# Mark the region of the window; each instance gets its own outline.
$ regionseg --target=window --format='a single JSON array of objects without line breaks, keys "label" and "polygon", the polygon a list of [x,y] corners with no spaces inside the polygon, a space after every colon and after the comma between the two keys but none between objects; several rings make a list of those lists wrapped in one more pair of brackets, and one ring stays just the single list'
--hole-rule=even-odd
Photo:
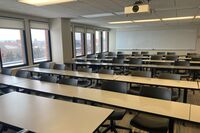
[{"label": "window", "polygon": [[101,53],[101,32],[100,31],[96,31],[95,34],[95,49],[96,53]]},{"label": "window", "polygon": [[49,42],[50,38],[49,37],[49,27],[48,23],[44,22],[31,21],[30,23],[31,31],[31,36],[32,48],[33,58],[33,62],[36,63],[47,61],[50,61],[51,59],[50,40]]},{"label": "window", "polygon": [[50,59],[50,55],[49,38],[49,31],[44,29],[31,29],[31,36],[32,46],[33,58],[33,62],[36,63],[46,61],[52,60]]},{"label": "window", "polygon": [[83,56],[84,54],[84,34],[80,32],[75,32],[75,46],[76,50],[75,48],[76,52],[76,56]]},{"label": "window", "polygon": [[103,31],[103,43],[102,41],[103,45],[103,52],[107,52],[108,50],[108,32],[107,31]]},{"label": "window", "polygon": [[91,33],[86,33],[86,38],[87,50],[87,54],[93,54],[94,51],[93,46],[93,34]]},{"label": "window", "polygon": [[0,45],[1,51],[2,63],[3,67],[9,67],[23,65],[27,63],[26,60],[25,47],[24,43],[24,39],[23,30],[17,29],[6,29],[0,28]]}]

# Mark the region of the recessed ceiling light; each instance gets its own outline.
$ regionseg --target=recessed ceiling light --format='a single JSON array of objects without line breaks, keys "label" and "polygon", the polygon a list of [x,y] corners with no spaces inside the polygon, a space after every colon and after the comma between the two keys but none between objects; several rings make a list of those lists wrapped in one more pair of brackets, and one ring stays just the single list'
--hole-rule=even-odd
[{"label": "recessed ceiling light", "polygon": [[109,22],[109,24],[122,24],[133,23],[133,21],[117,21],[113,22]]},{"label": "recessed ceiling light", "polygon": [[102,13],[100,14],[96,14],[86,15],[82,15],[82,17],[89,18],[95,18],[100,17],[113,16],[115,14],[109,13]]},{"label": "recessed ceiling light", "polygon": [[142,22],[158,22],[162,20],[159,19],[147,19],[143,20],[134,20],[133,22],[137,23]]},{"label": "recessed ceiling light", "polygon": [[183,20],[194,19],[194,16],[188,16],[184,17],[178,17],[166,18],[162,18],[163,21],[168,21],[179,20]]},{"label": "recessed ceiling light", "polygon": [[56,4],[68,2],[76,1],[78,0],[18,0],[18,2],[19,2],[32,5],[38,6],[42,6]]}]

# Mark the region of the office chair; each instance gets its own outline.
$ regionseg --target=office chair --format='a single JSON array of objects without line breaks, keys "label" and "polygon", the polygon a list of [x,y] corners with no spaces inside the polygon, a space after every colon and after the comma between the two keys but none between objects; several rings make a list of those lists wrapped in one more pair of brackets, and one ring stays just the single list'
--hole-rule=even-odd
[{"label": "office chair", "polygon": [[65,70],[66,68],[65,64],[54,64],[53,69],[60,70]]},{"label": "office chair", "polygon": [[167,55],[166,58],[166,60],[171,60],[176,61],[178,58],[178,56],[174,55]]},{"label": "office chair", "polygon": [[108,56],[116,56],[116,53],[114,52],[110,52],[109,51]]},{"label": "office chair", "polygon": [[162,57],[164,56],[160,55],[152,55],[151,58],[151,60],[162,60]]},{"label": "office chair", "polygon": [[[92,81],[90,79],[84,78],[78,78],[78,86],[85,87],[90,87],[88,86],[92,85]],[[86,68],[88,67],[84,68],[78,68],[77,71],[82,72],[92,73],[92,68]]]},{"label": "office chair", "polygon": [[[0,87],[0,95],[2,95],[9,92],[8,90],[9,86],[1,84]],[[12,70],[8,68],[2,68],[1,70],[1,74],[6,75],[7,75],[11,76],[12,74]]]},{"label": "office chair", "polygon": [[[163,73],[160,73],[158,77],[158,78],[165,79],[182,80],[181,79],[181,75],[179,74]],[[177,101],[180,97],[180,89],[176,89],[172,88],[172,99],[173,101]]]},{"label": "office chair", "polygon": [[104,59],[105,58],[105,54],[103,53],[99,53],[97,57],[99,59]]},{"label": "office chair", "polygon": [[43,68],[50,69],[51,65],[51,63],[49,62],[43,62],[39,64],[39,68]]},{"label": "office chair", "polygon": [[87,55],[86,58],[96,58],[96,55],[94,54],[89,54],[91,55]]},{"label": "office chair", "polygon": [[[181,79],[184,78],[186,78],[188,80],[190,78],[190,74],[189,70],[179,70],[181,69],[175,71],[176,74],[181,74]],[[177,66],[182,66],[189,67],[190,66],[190,62],[188,61],[175,61],[174,65]]]},{"label": "office chair", "polygon": [[48,76],[44,75],[46,76],[41,76],[40,81],[48,82],[53,83],[57,83],[57,79],[58,80],[56,76]]},{"label": "office chair", "polygon": [[145,51],[141,51],[141,55],[147,56],[148,54],[149,56],[149,52]]},{"label": "office chair", "polygon": [[167,55],[176,55],[176,52],[167,52]]},{"label": "office chair", "polygon": [[31,73],[27,71],[21,70],[19,70],[17,71],[15,76],[17,77],[24,78],[30,78],[31,77]]},{"label": "office chair", "polygon": [[[138,113],[130,122],[130,124],[134,127],[138,128],[139,129],[147,131],[151,133],[158,133],[156,132],[163,133],[167,133],[169,125],[169,119],[154,115],[145,113]],[[140,95],[142,96],[154,98],[166,100],[171,100],[171,91],[169,89],[163,88],[151,87],[143,86],[141,89]]]},{"label": "office chair", "polygon": [[135,56],[139,55],[139,52],[132,52],[132,56]]},{"label": "office chair", "polygon": [[158,55],[164,56],[165,54],[165,52],[157,52],[157,56]]},{"label": "office chair", "polygon": [[[117,66],[116,66],[112,67],[112,68],[116,74],[122,74],[124,72],[123,67]],[[115,64],[124,64],[124,59],[114,58],[113,57],[112,63]]]},{"label": "office chair", "polygon": [[59,80],[59,84],[63,84],[68,85],[77,86],[78,84],[78,80],[73,78],[63,78]]},{"label": "office chair", "polygon": [[[108,127],[102,132],[104,133],[108,132],[109,130],[111,131],[115,131],[113,132],[117,133],[117,130],[115,129],[123,129],[129,131],[129,133],[132,133],[132,130],[130,128],[124,127],[118,125],[117,126],[115,121],[122,120],[126,113],[126,110],[115,110],[108,118],[109,121],[110,119],[110,124],[108,125],[103,125],[103,127]],[[112,91],[120,93],[127,93],[128,84],[123,82],[113,81],[104,81],[102,84],[102,90]]]},{"label": "office chair", "polygon": [[[152,72],[150,71],[132,71],[131,75],[134,76],[143,77],[147,77],[151,78],[152,74]],[[140,94],[141,89],[142,85],[139,85],[131,84],[131,86],[129,90],[128,91],[129,94],[138,95]]]}]

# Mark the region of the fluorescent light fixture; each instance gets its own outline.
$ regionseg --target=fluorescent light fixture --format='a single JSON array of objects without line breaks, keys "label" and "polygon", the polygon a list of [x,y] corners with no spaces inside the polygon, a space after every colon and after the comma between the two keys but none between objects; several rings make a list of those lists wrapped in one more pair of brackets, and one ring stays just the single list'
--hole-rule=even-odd
[{"label": "fluorescent light fixture", "polygon": [[117,21],[113,22],[109,22],[109,24],[122,24],[133,23],[133,21]]},{"label": "fluorescent light fixture", "polygon": [[42,6],[56,4],[68,2],[76,1],[78,0],[18,0],[18,2],[19,2],[32,5],[38,6]]},{"label": "fluorescent light fixture", "polygon": [[166,18],[162,18],[163,21],[168,21],[179,20],[183,20],[194,19],[194,16],[188,16],[184,17],[178,17]]},{"label": "fluorescent light fixture", "polygon": [[197,16],[194,18],[199,19],[200,19],[200,16]]},{"label": "fluorescent light fixture", "polygon": [[124,12],[114,12],[114,14],[120,15],[124,15]]},{"label": "fluorescent light fixture", "polygon": [[102,13],[100,14],[96,14],[86,15],[82,15],[82,17],[89,18],[95,18],[100,17],[113,16],[115,14],[109,13]]},{"label": "fluorescent light fixture", "polygon": [[158,22],[162,20],[159,19],[147,19],[143,20],[134,20],[133,22],[137,23],[144,22]]}]

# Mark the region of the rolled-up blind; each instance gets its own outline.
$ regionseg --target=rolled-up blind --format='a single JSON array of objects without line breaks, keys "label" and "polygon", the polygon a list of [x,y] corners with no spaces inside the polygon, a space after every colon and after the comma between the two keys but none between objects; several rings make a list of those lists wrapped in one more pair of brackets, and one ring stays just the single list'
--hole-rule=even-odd
[{"label": "rolled-up blind", "polygon": [[45,22],[31,21],[30,22],[30,28],[35,29],[44,29],[49,30],[49,23]]},{"label": "rolled-up blind", "polygon": [[24,20],[20,19],[8,18],[4,17],[0,17],[0,28],[7,28],[20,29],[24,29]]}]

